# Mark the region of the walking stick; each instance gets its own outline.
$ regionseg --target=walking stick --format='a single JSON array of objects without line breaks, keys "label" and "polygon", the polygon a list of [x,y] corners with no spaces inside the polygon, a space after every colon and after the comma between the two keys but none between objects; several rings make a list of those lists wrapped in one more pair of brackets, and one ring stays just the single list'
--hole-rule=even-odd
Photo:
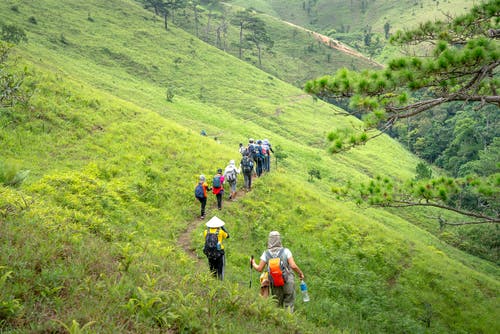
[{"label": "walking stick", "polygon": [[249,288],[253,287],[252,286],[252,274],[253,270],[252,261],[254,258],[253,254],[251,257],[250,266],[250,275]]}]

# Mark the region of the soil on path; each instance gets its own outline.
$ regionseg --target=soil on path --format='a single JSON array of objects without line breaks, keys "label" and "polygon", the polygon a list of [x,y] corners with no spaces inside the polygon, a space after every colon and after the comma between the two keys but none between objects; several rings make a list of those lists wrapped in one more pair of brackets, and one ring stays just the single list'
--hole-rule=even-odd
[{"label": "soil on path", "polygon": [[[178,243],[190,257],[199,262],[203,260],[197,256],[196,249],[192,247],[191,242],[191,236],[193,231],[201,225],[206,223],[207,220],[205,219],[202,220],[198,218],[188,223],[186,228],[181,234],[178,239]],[[226,197],[223,201],[223,206],[230,206],[234,202],[238,201],[238,199],[244,197],[247,192],[242,189],[237,191],[235,200],[228,200]],[[198,206],[200,204],[197,202]]]}]

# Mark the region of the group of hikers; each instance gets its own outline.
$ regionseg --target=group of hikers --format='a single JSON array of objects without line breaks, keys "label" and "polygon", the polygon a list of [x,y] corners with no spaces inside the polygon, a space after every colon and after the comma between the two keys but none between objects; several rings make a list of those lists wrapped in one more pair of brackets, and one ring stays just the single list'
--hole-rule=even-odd
[{"label": "group of hikers", "polygon": [[[265,172],[270,172],[270,152],[274,153],[268,139],[254,141],[251,137],[246,148],[241,142],[239,146],[239,152],[242,156],[240,163],[240,169],[236,167],[234,159],[230,161],[224,172],[220,167],[212,180],[212,186],[210,187],[204,175],[200,175],[198,183],[195,188],[195,196],[201,205],[200,219],[204,219],[207,200],[207,194],[210,190],[217,197],[217,209],[222,210],[222,201],[224,193],[224,184],[229,184],[230,193],[228,199],[235,200],[238,174],[243,173],[244,179],[244,188],[247,192],[252,188],[252,176],[259,177]],[[284,248],[281,241],[281,234],[277,231],[273,231],[268,234],[267,249],[262,253],[258,265],[252,256],[250,260],[250,268],[262,272],[260,279],[260,294],[265,298],[271,293],[280,307],[284,307],[293,313],[295,297],[295,285],[293,272],[297,273],[301,281],[304,279],[304,274],[295,262],[292,253],[288,248]],[[214,215],[206,224],[207,228],[203,236],[205,241],[203,252],[207,257],[210,270],[214,277],[220,280],[224,280],[225,262],[225,249],[223,241],[231,236],[224,226],[225,222]]]},{"label": "group of hikers", "polygon": [[208,196],[210,190],[216,197],[218,210],[222,209],[223,196],[225,192],[224,188],[224,184],[228,185],[230,193],[228,199],[233,201],[236,196],[238,175],[243,173],[244,179],[244,189],[250,192],[252,185],[252,177],[259,177],[265,172],[269,172],[271,166],[270,162],[271,152],[274,152],[268,139],[254,141],[251,137],[246,148],[241,142],[239,145],[239,152],[242,157],[240,163],[240,168],[236,167],[235,160],[230,160],[228,166],[223,170],[219,168],[213,178],[211,186],[208,183],[206,178],[203,174],[199,176],[199,181],[195,188],[195,197],[200,203],[200,219],[205,219],[205,212]]},{"label": "group of hikers", "polygon": [[[268,236],[267,247],[260,257],[259,263],[256,262],[253,256],[250,259],[250,268],[262,273],[260,277],[260,295],[264,297],[268,297],[270,293],[276,299],[278,306],[283,307],[293,313],[295,298],[295,284],[294,271],[298,275],[301,281],[305,279],[302,271],[296,263],[290,250],[282,246],[281,236],[278,231],[271,231]],[[220,280],[224,280],[225,262],[225,248],[222,241],[230,237],[229,233],[224,226],[225,222],[215,216],[206,223],[207,228],[204,232],[205,243],[203,251],[207,257],[210,270],[214,277]],[[263,270],[267,267],[267,271]]]}]

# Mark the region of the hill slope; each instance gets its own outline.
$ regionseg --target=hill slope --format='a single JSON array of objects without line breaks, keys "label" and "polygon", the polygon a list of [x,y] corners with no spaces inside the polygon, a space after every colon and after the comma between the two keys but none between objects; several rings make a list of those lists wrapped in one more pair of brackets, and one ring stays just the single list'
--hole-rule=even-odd
[{"label": "hill slope", "polygon": [[[30,176],[20,188],[0,186],[0,275],[1,329],[8,331],[31,332],[60,331],[65,326],[88,326],[95,332],[160,332],[169,327],[173,332],[372,332],[498,332],[500,325],[496,317],[499,287],[498,268],[453,249],[394,214],[379,209],[362,210],[353,204],[337,201],[330,190],[332,185],[384,175],[402,179],[412,178],[417,160],[384,135],[361,149],[336,156],[326,154],[325,134],[333,127],[359,123],[331,106],[305,97],[299,89],[211,47],[173,26],[167,34],[160,23],[132,1],[46,1],[19,4],[11,0],[0,4],[0,20],[25,28],[29,42],[16,48],[16,54],[31,74],[26,83],[34,90],[30,108],[2,110],[0,121],[2,128],[0,154],[3,164],[17,170],[30,170]],[[226,221],[232,237],[228,240],[227,277],[222,284],[209,278],[201,250],[203,225],[195,219],[199,208],[191,196],[198,174],[210,175],[238,156],[237,145],[250,137],[270,139],[276,149],[288,155],[270,174],[256,180],[254,191],[218,212],[211,197],[209,214],[217,214]],[[291,248],[310,285],[312,301],[307,305],[297,301],[295,315],[289,315],[257,297],[257,290],[247,288],[250,278],[257,284],[257,275],[248,273],[248,257],[262,253],[269,230],[280,229],[286,246]],[[197,224],[191,242],[202,261],[192,260],[177,242],[189,224]],[[321,171],[321,179],[308,182],[308,173],[312,168]],[[174,90],[172,102],[166,100],[167,89]],[[204,128],[211,136],[204,137],[198,134]]]}]

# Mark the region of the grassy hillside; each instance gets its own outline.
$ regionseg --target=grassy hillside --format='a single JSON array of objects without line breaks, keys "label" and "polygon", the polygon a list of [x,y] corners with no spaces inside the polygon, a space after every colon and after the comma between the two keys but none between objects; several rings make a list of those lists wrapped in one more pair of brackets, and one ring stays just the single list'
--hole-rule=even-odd
[{"label": "grassy hillside", "polygon": [[[327,153],[326,135],[333,127],[359,123],[328,104],[314,101],[298,89],[197,39],[174,26],[167,34],[162,24],[132,1],[56,1],[22,2],[8,0],[0,3],[0,21],[26,29],[28,41],[15,49],[19,69],[25,66],[30,74],[25,83],[33,92],[29,108],[0,109],[0,160],[4,172],[30,170],[29,178],[19,187],[0,185],[0,330],[8,332],[76,332],[86,324],[88,332],[111,333],[177,332],[196,333],[282,333],[473,332],[496,333],[500,328],[496,315],[499,287],[497,267],[455,250],[390,211],[358,208],[354,203],[337,201],[330,187],[382,174],[404,180],[413,177],[416,159],[384,135],[359,150],[333,156]],[[226,223],[232,237],[227,241],[227,277],[222,283],[210,279],[202,249],[203,223],[196,219],[199,208],[192,195],[198,174],[210,175],[238,156],[237,145],[250,137],[267,138],[289,156],[268,175],[256,180],[254,190],[217,212],[213,196],[209,200],[209,216],[217,213]],[[281,230],[285,243],[306,275],[312,300],[307,305],[298,300],[292,316],[258,297],[256,273],[249,274],[248,256],[262,253],[269,230]],[[199,258],[193,260],[178,241],[194,225],[190,244]],[[308,170],[319,169],[322,178],[308,182]],[[175,92],[171,103],[166,99],[167,90]],[[208,137],[199,136],[201,128],[210,133]]]},{"label": "grassy hillside", "polygon": [[[472,7],[474,1],[460,0],[447,0],[443,1],[429,0],[378,0],[374,1],[360,0],[311,0],[307,1],[297,0],[260,0],[252,2],[251,6],[256,9],[287,21],[324,33],[334,29],[340,32],[348,27],[350,32],[359,32],[364,30],[366,26],[371,26],[374,32],[383,35],[385,22],[389,22],[394,29],[400,29],[436,18],[442,18],[443,14],[462,14]],[[229,2],[242,6],[249,6],[247,2],[240,0],[232,0]]]},{"label": "grassy hillside", "polygon": [[[389,28],[388,32],[393,33],[398,30],[416,27],[420,23],[435,19],[446,20],[447,15],[455,16],[466,12],[474,5],[474,1],[464,0],[447,0],[443,1],[431,0],[332,0],[260,0],[251,2],[239,0],[231,0],[230,4],[247,7],[251,7],[272,16],[324,34],[342,42],[379,61],[384,62],[398,54],[398,50],[386,45],[385,29],[387,23]],[[365,42],[366,35],[370,35],[369,46]]]}]

